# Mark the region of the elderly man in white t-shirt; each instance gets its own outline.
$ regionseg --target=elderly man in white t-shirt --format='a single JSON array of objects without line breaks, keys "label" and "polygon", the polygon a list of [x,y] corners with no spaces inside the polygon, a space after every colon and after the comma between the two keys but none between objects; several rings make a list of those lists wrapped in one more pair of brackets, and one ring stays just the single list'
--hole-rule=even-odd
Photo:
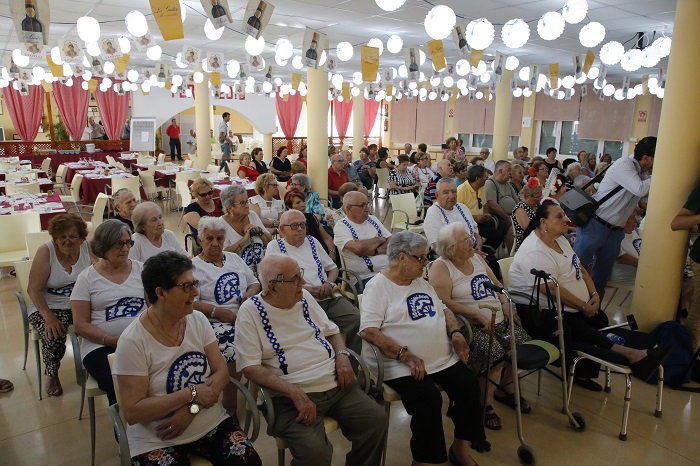
[{"label": "elderly man in white t-shirt", "polygon": [[316,300],[331,321],[337,325],[345,336],[347,346],[359,354],[361,350],[361,340],[358,334],[360,319],[360,311],[347,299],[336,290],[335,282],[339,272],[336,264],[325,251],[318,240],[307,234],[305,215],[297,210],[290,210],[281,215],[279,229],[280,238],[267,244],[266,255],[275,254],[284,254],[293,258],[304,271],[305,288]]},{"label": "elderly man in white t-shirt", "polygon": [[272,399],[275,411],[275,421],[272,427],[273,435],[288,441],[293,458],[292,465],[331,465],[334,448],[325,435],[323,417],[327,415],[338,421],[344,434],[352,443],[352,448],[346,456],[346,464],[376,466],[381,463],[382,447],[388,424],[388,419],[382,408],[363,392],[355,382],[348,352],[336,325],[331,322],[309,292],[304,289],[305,282],[303,269],[291,257],[275,254],[265,257],[260,266],[260,279],[264,291],[240,305],[236,326],[236,355],[237,365],[248,379],[276,394]]},{"label": "elderly man in white t-shirt", "polygon": [[375,275],[380,272],[388,266],[388,260],[386,254],[387,246],[391,234],[377,218],[369,214],[369,204],[367,196],[357,191],[347,192],[343,199],[343,208],[347,217],[336,223],[334,230],[334,243],[340,252],[344,256],[346,268],[358,274],[364,285]]},{"label": "elderly man in white t-shirt", "polygon": [[429,245],[434,251],[438,233],[441,228],[449,224],[457,222],[462,222],[466,224],[468,230],[475,242],[475,246],[480,250],[482,245],[482,239],[478,231],[478,226],[469,209],[466,205],[457,202],[457,187],[453,178],[442,178],[437,182],[436,189],[436,202],[427,211],[423,225],[425,234]]}]

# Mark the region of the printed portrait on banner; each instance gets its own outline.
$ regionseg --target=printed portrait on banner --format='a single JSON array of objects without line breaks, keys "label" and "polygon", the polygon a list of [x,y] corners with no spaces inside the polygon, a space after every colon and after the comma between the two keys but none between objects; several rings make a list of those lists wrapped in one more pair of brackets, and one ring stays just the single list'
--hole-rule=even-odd
[{"label": "printed portrait on banner", "polygon": [[250,0],[247,5],[243,18],[243,29],[245,33],[257,39],[258,39],[269,22],[273,12],[274,6],[267,2],[260,0]]},{"label": "printed portrait on banner", "polygon": [[111,60],[122,57],[122,53],[119,47],[118,41],[116,36],[109,36],[100,39],[101,49],[102,53],[102,57],[106,60]]},{"label": "printed portrait on banner", "polygon": [[418,81],[420,76],[420,52],[418,47],[407,47],[404,52],[405,58],[405,64],[407,71],[408,75],[408,79],[412,81]]},{"label": "printed portrait on banner", "polygon": [[207,52],[207,66],[209,72],[217,72],[221,71],[221,69],[224,63],[224,58],[223,54],[215,52]]},{"label": "printed portrait on banner", "polygon": [[153,39],[150,33],[146,33],[144,36],[134,37],[134,41],[136,46],[136,48],[139,52],[143,52],[156,44]]},{"label": "printed portrait on banner", "polygon": [[186,45],[183,48],[181,61],[185,64],[189,66],[195,66],[200,57],[200,53],[199,49]]}]

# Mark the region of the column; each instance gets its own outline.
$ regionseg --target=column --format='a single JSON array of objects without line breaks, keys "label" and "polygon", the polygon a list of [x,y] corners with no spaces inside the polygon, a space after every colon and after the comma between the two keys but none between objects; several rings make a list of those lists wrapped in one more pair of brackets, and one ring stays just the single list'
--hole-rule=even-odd
[{"label": "column", "polygon": [[353,152],[353,160],[359,160],[360,149],[364,146],[364,85],[359,85],[360,95],[356,97],[353,97]]},{"label": "column", "polygon": [[522,119],[529,118],[529,127],[521,126],[521,129],[519,145],[522,146],[528,147],[529,151],[529,157],[531,158],[538,153],[535,151],[536,141],[535,114],[536,94],[534,91],[529,97],[524,97]]},{"label": "column", "polygon": [[[389,149],[390,158],[395,160],[396,157],[393,149],[400,148],[400,152],[398,153],[403,153],[403,144],[400,143],[400,147],[393,147],[391,125],[391,120],[393,117],[393,104],[394,100],[393,97],[391,102],[383,101],[381,105],[380,113],[384,113],[383,110],[383,106],[386,104],[388,109],[386,113],[388,115],[381,117],[381,127],[383,132],[383,136],[382,145]],[[384,118],[388,119],[387,131],[383,131],[384,125]]]},{"label": "column", "polygon": [[691,91],[696,85],[697,76],[700,72],[700,64],[697,60],[696,44],[700,43],[700,30],[697,26],[697,20],[700,16],[700,3],[696,0],[677,0],[672,49],[669,61],[665,95],[661,115],[657,148],[648,208],[643,235],[643,242],[632,304],[633,311],[642,330],[648,331],[663,321],[672,320],[676,313],[683,268],[686,258],[687,232],[671,232],[669,225],[697,183],[700,170],[700,159],[697,155],[697,149],[700,145],[700,134],[697,130],[696,110],[700,105],[700,94]]},{"label": "column", "polygon": [[263,133],[263,149],[264,155],[263,159],[269,165],[271,161],[273,154],[272,133]]},{"label": "column", "polygon": [[321,68],[317,69],[307,68],[307,96],[306,101],[309,126],[307,134],[308,174],[312,181],[314,190],[318,192],[321,198],[328,199],[328,186],[327,182],[328,176],[328,129],[327,125],[328,117],[328,73]]},{"label": "column", "polygon": [[512,94],[510,90],[510,82],[513,78],[514,72],[509,70],[504,70],[501,81],[498,83],[495,97],[496,101],[495,106],[492,156],[495,161],[508,159],[508,149],[510,134],[510,127],[512,103]]},{"label": "column", "polygon": [[[647,91],[644,95],[638,95],[635,99],[635,105],[632,124],[631,137],[631,142],[635,142],[647,136],[648,134],[652,102],[656,97]],[[639,122],[639,113],[646,111],[646,117],[643,121]]]},{"label": "column", "polygon": [[194,83],[195,111],[195,124],[196,132],[199,143],[197,147],[197,168],[206,169],[208,164],[212,162],[211,157],[211,146],[208,142],[210,137],[210,131],[212,127],[210,123],[211,108],[210,104],[208,82],[208,74],[204,73],[206,78],[200,83]]}]

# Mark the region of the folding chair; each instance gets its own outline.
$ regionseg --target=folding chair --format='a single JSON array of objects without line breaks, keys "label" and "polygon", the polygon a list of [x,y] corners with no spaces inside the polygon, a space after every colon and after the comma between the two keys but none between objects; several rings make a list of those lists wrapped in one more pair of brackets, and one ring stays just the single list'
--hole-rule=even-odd
[{"label": "folding chair", "polygon": [[415,197],[410,193],[406,193],[397,195],[393,194],[389,196],[392,209],[392,217],[390,230],[398,229],[409,230],[421,234],[424,232],[423,225],[423,219],[419,217],[417,213]]}]

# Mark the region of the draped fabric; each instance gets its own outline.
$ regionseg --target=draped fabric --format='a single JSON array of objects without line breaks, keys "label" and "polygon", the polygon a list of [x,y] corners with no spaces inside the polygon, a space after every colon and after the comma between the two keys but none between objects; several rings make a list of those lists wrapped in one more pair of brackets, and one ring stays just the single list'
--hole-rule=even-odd
[{"label": "draped fabric", "polygon": [[29,93],[27,96],[22,96],[18,90],[15,90],[11,84],[3,89],[3,94],[6,105],[16,132],[22,141],[29,142],[33,142],[37,136],[43,113],[43,107],[45,91],[43,87],[34,85],[27,86]]},{"label": "draped fabric", "polygon": [[67,86],[57,81],[52,86],[55,101],[64,124],[72,140],[77,141],[81,140],[84,132],[90,95],[89,91],[82,88],[83,79],[80,77],[74,77],[72,86]]},{"label": "draped fabric", "polygon": [[335,100],[333,101],[335,126],[339,137],[342,138],[346,138],[347,130],[352,113],[353,105],[352,100],[345,100],[342,102]]},{"label": "draped fabric", "polygon": [[369,136],[377,118],[377,114],[381,105],[381,102],[378,102],[372,99],[371,100],[365,99],[364,126],[364,131],[365,137]]},{"label": "draped fabric", "polygon": [[[111,88],[104,92],[98,90],[94,92],[97,101],[100,119],[109,139],[116,140],[121,139],[121,134],[128,115],[128,109],[130,92],[124,92],[121,96]],[[115,84],[121,85],[121,81],[113,80]]]},{"label": "draped fabric", "polygon": [[281,97],[277,93],[276,100],[276,112],[283,132],[286,138],[290,139],[294,137],[300,117],[303,101],[298,91],[295,95],[287,95],[287,102]]}]

